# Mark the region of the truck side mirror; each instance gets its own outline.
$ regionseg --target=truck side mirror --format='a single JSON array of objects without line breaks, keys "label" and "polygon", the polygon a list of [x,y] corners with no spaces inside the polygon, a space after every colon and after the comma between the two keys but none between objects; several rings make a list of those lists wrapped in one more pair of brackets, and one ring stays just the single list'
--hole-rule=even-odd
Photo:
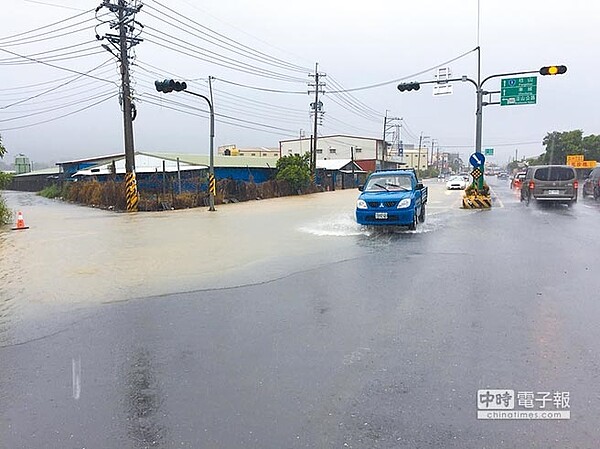
[{"label": "truck side mirror", "polygon": [[422,183],[417,183],[415,187],[415,189],[420,190],[424,188],[422,187],[424,187]]},{"label": "truck side mirror", "polygon": [[358,188],[359,191],[363,191],[364,189],[364,185],[359,185]]}]

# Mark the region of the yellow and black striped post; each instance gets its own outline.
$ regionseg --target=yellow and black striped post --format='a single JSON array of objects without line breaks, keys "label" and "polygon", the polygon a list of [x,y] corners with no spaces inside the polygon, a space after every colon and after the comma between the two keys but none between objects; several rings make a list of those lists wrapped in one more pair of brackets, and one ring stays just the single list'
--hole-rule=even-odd
[{"label": "yellow and black striped post", "polygon": [[492,207],[492,201],[490,196],[486,195],[475,195],[471,196],[467,196],[463,197],[462,204],[463,202],[463,208],[468,209],[488,209]]},{"label": "yellow and black striped post", "polygon": [[209,177],[209,191],[214,197],[216,194],[216,179],[214,174],[210,174]]},{"label": "yellow and black striped post", "polygon": [[136,180],[135,173],[133,172],[127,172],[125,175],[126,192],[127,210],[129,212],[137,212],[139,199]]},{"label": "yellow and black striped post", "polygon": [[214,173],[211,169],[211,171],[209,174],[209,211],[216,211],[215,206],[216,186],[216,179]]}]

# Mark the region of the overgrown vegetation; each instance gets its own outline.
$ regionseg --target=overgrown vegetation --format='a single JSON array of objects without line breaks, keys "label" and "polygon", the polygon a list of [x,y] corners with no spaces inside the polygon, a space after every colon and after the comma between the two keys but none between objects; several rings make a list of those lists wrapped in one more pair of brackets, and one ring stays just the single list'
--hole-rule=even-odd
[{"label": "overgrown vegetation", "polygon": [[[122,211],[126,209],[125,193],[125,187],[122,182],[89,180],[89,181],[66,182],[61,185],[53,185],[42,190],[39,194],[47,198],[58,198],[68,201],[99,208]],[[292,195],[298,193],[288,182],[283,180],[271,180],[258,184],[250,182],[228,179],[222,179],[217,182],[217,194],[215,198],[216,204],[230,203]],[[189,191],[177,194],[171,183],[166,189],[140,190],[139,211],[150,211],[180,209],[208,206],[208,193],[200,187],[205,184],[205,180],[198,180],[195,191]]]},{"label": "overgrown vegetation", "polygon": [[68,191],[68,185],[64,184],[61,186],[57,184],[52,184],[39,192],[39,195],[49,199],[60,198],[66,198]]},{"label": "overgrown vegetation", "polygon": [[294,191],[299,193],[309,187],[310,183],[310,160],[309,153],[305,153],[304,155],[290,155],[281,157],[277,162],[276,166],[277,170],[276,179],[288,182]]},{"label": "overgrown vegetation", "polygon": [[[8,224],[12,218],[12,213],[6,204],[4,199],[0,194],[0,225]],[[10,182],[11,176],[10,174],[0,173],[0,190],[4,189],[8,184]],[[6,150],[2,143],[2,138],[0,134],[0,158],[1,160],[6,153]]]}]

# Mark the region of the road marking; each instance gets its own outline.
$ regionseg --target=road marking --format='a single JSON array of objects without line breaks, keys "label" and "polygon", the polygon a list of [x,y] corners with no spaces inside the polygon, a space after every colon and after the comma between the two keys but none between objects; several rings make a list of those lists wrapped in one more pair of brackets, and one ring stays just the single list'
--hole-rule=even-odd
[{"label": "road marking", "polygon": [[490,191],[495,197],[495,198],[500,205],[500,208],[504,208],[504,205],[497,193],[490,187]]},{"label": "road marking", "polygon": [[72,361],[72,368],[73,390],[73,397],[76,401],[80,398],[81,392],[81,360],[79,356],[77,359],[73,358]]}]

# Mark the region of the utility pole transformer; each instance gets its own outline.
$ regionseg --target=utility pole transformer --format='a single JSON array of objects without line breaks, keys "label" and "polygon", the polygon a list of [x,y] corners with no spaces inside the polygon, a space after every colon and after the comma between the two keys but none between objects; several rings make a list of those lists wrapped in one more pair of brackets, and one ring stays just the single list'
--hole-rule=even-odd
[{"label": "utility pole transformer", "polygon": [[143,5],[137,2],[135,7],[130,6],[129,0],[116,0],[116,4],[109,0],[105,0],[96,10],[96,14],[103,6],[116,15],[116,19],[110,22],[110,29],[118,29],[118,34],[107,33],[103,36],[95,35],[98,40],[106,39],[115,48],[116,53],[106,45],[102,46],[116,57],[120,62],[121,86],[121,103],[123,114],[124,138],[126,173],[125,177],[126,189],[127,211],[134,212],[138,210],[139,195],[135,175],[135,152],[134,147],[133,124],[136,114],[136,109],[132,99],[129,68],[129,50],[143,40],[134,35],[136,24],[140,25],[135,19],[135,14],[139,12]]}]

